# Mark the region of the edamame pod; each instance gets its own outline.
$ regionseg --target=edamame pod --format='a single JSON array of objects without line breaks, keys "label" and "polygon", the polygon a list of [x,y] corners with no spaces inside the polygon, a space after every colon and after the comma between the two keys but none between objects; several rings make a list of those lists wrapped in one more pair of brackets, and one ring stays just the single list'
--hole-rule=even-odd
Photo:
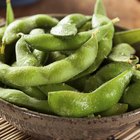
[{"label": "edamame pod", "polygon": [[68,117],[82,117],[90,115],[95,113],[104,111],[108,109],[112,106],[116,104],[120,99],[122,95],[124,90],[130,81],[132,76],[132,71],[130,70],[126,70],[128,71],[125,71],[116,77],[107,82],[100,87],[94,91],[90,93],[85,94],[72,91],[60,91],[52,92],[48,93],[48,102],[49,106],[52,111],[53,112],[58,115]]},{"label": "edamame pod", "polygon": [[[106,15],[104,10],[102,11],[100,11],[100,7],[104,8],[101,6],[103,6],[102,1],[98,0],[100,1],[96,1],[96,5],[95,8],[96,6],[94,13],[96,14],[93,14],[92,19],[92,27],[96,29],[97,28],[102,28],[104,26],[109,24],[110,25],[109,32],[102,38],[100,39],[102,40],[98,40],[99,42],[98,53],[96,58],[93,64],[87,69],[86,70],[75,77],[72,79],[78,79],[76,78],[82,77],[89,74],[93,72],[99,67],[102,62],[108,55],[111,51],[112,47],[112,40],[114,32],[114,28],[113,24],[111,20],[105,16],[104,15]],[[101,15],[102,13],[103,15]]]},{"label": "edamame pod", "polygon": [[112,106],[112,107],[107,110],[103,112],[100,112],[99,115],[104,116],[108,116],[119,115],[125,113],[128,109],[128,104],[120,103],[118,103]]},{"label": "edamame pod", "polygon": [[117,62],[124,62],[133,63],[135,60],[137,64],[139,60],[137,57],[135,59],[134,54],[136,53],[135,49],[128,44],[124,43],[120,43],[122,44],[119,44],[112,48],[112,50],[108,57],[109,60]]},{"label": "edamame pod", "polygon": [[43,93],[45,92],[42,92],[39,88],[34,86],[35,87],[17,87],[12,85],[12,87],[16,87],[14,88],[18,89],[22,91],[29,96],[39,100],[46,100],[47,98],[47,96]]},{"label": "edamame pod", "polygon": [[77,28],[80,28],[85,22],[89,20],[89,18],[84,15],[80,14],[76,13],[78,14],[71,14],[67,16],[66,16],[60,21],[59,22],[56,26],[51,29],[50,33],[57,36],[67,36],[76,35],[77,31]]},{"label": "edamame pod", "polygon": [[14,14],[11,3],[11,0],[6,0],[6,26],[7,26],[14,21]]},{"label": "edamame pod", "polygon": [[31,30],[30,34],[32,35],[39,34],[44,34],[45,32],[45,30],[41,28],[36,28],[32,30]]},{"label": "edamame pod", "polygon": [[73,50],[77,49],[88,40],[91,36],[93,32],[97,32],[96,37],[97,35],[97,40],[100,41],[109,31],[112,24],[111,22],[101,27],[96,28],[92,30],[84,32],[81,32],[77,34],[74,36],[67,37],[63,38],[57,37],[50,34],[33,35],[24,35],[24,38],[27,43],[33,48],[43,51],[58,51],[69,50]]},{"label": "edamame pod", "polygon": [[[98,40],[99,42],[98,53],[96,58],[93,64],[87,69],[72,79],[73,80],[84,76],[94,72],[100,65],[102,62],[108,55],[111,51],[112,47],[112,40],[114,32],[114,27],[112,22],[106,17],[101,15],[98,16],[96,15],[95,14],[96,18],[93,26],[96,30],[96,28],[101,27],[101,28],[106,25],[110,24],[109,32],[100,40]],[[100,20],[100,16],[102,17],[102,20]],[[94,21],[92,17],[92,22]],[[94,18],[94,15],[93,16]]]},{"label": "edamame pod", "polygon": [[23,92],[19,90],[12,89],[8,89],[0,88],[0,98],[13,104],[17,105],[21,107],[25,107],[32,110],[39,112],[46,113],[50,113],[50,111],[47,100],[38,100],[27,95]]},{"label": "edamame pod", "polygon": [[115,63],[111,63],[107,65],[106,65],[100,69],[98,70],[96,74],[90,77],[89,78],[86,82],[84,91],[86,92],[90,92],[93,91],[102,85],[102,84],[115,77],[124,71],[132,68],[132,65],[128,63],[120,62],[121,63],[117,62],[113,62]]},{"label": "edamame pod", "polygon": [[29,46],[25,41],[23,37],[19,39],[16,44],[16,65],[19,66],[38,66],[40,65],[38,61],[35,56],[34,56],[29,48]]},{"label": "edamame pod", "polygon": [[113,41],[114,45],[121,43],[127,43],[131,45],[137,43],[139,43],[140,41],[140,36],[139,38],[140,34],[140,28],[138,29],[134,29],[126,31],[117,32],[115,33]]},{"label": "edamame pod", "polygon": [[[46,60],[47,61],[49,54],[46,52],[41,51],[36,49],[33,50],[33,55],[35,56],[38,61],[39,64],[41,65],[45,64]],[[38,28],[33,29],[30,33],[32,35],[41,34],[45,34],[45,33],[44,29]]]},{"label": "edamame pod", "polygon": [[86,70],[77,75],[73,78],[70,80],[72,81],[76,79],[81,78],[92,73],[97,70],[103,61],[107,56],[111,50],[112,46],[112,42],[111,38],[108,38],[108,36],[106,37],[102,40],[99,42],[98,47],[98,51],[97,56],[93,64],[89,66]]},{"label": "edamame pod", "polygon": [[44,28],[51,27],[55,26],[58,22],[59,21],[55,18],[51,18],[53,17],[43,14],[40,14],[36,15],[28,17],[22,19],[16,20],[13,22],[7,27],[2,40],[3,40],[3,44],[6,45],[13,43],[19,39],[19,37],[18,33],[23,32],[21,33],[25,33],[25,34],[30,32],[31,30],[35,28],[40,27]]},{"label": "edamame pod", "polygon": [[[55,62],[43,67],[28,66],[24,67],[9,67],[8,65],[4,64],[0,64],[0,79],[3,81],[7,81],[18,86],[36,86],[40,85],[51,84],[62,83],[70,79],[81,72],[88,68],[94,61],[97,55],[98,50],[98,46],[97,39],[95,34],[93,34],[91,38],[84,44],[74,53],[68,57],[62,60]],[[78,61],[78,65],[77,63]]]},{"label": "edamame pod", "polygon": [[140,80],[138,80],[134,82],[129,85],[127,89],[126,89],[122,98],[122,100],[123,102],[128,104],[130,109],[136,109],[140,107]]},{"label": "edamame pod", "polygon": [[96,0],[96,2],[94,8],[94,13],[97,14],[103,15],[106,16],[106,11],[102,0]]}]

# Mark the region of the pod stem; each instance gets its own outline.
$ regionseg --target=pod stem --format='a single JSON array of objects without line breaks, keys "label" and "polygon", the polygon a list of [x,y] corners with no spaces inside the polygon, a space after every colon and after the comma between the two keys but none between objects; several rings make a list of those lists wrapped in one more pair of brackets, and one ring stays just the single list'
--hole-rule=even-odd
[{"label": "pod stem", "polygon": [[112,18],[112,23],[115,24],[121,20],[117,17],[113,19]]}]

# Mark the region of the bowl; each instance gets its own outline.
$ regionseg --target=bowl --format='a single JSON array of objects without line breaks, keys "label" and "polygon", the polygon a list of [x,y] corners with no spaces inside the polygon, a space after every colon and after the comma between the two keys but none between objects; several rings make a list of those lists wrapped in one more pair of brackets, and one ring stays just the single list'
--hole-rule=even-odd
[{"label": "bowl", "polygon": [[86,140],[88,139],[92,140],[105,139],[110,136],[118,132],[136,125],[140,120],[140,109],[135,110],[130,112],[119,115],[109,117],[95,118],[71,118],[61,117],[50,115],[39,113],[23,108],[14,105],[10,103],[4,101],[0,99],[0,108],[1,106],[0,112],[0,116],[5,119],[12,125],[16,127],[18,129],[36,138],[44,140],[47,139],[47,140],[56,139],[62,139],[66,140],[75,139],[80,139]]},{"label": "bowl", "polygon": [[[19,107],[17,106],[0,99],[0,117],[1,117],[6,120],[12,125],[16,127],[18,129],[38,139],[47,140],[55,139],[68,140],[77,139],[82,140],[99,140],[108,138],[116,133],[125,129],[129,129],[130,127],[134,126],[139,123],[140,119],[140,109],[139,109],[119,115],[107,117],[97,118],[92,117],[90,118],[70,118],[62,117],[51,115],[44,114],[32,111],[25,108]],[[58,14],[60,15],[56,15],[54,16],[60,19],[65,15]],[[117,26],[116,26],[116,30],[126,30],[122,28]]]}]

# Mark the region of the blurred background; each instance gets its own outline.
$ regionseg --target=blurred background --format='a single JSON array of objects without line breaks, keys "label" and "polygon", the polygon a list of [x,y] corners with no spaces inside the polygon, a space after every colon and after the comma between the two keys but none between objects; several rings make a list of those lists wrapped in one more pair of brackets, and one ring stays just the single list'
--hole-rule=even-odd
[{"label": "blurred background", "polygon": [[[49,13],[47,14],[54,13],[71,13],[78,12],[91,15],[92,14],[95,1],[96,0],[12,0],[12,3],[14,7],[15,16],[16,18],[24,16],[36,14],[41,13]],[[140,29],[140,0],[104,0],[104,3],[107,10],[108,16],[111,18],[119,17],[120,18],[120,22],[117,24],[123,27],[130,28],[135,28],[139,27]],[[0,0],[0,15],[1,17],[5,17],[5,0]]]}]

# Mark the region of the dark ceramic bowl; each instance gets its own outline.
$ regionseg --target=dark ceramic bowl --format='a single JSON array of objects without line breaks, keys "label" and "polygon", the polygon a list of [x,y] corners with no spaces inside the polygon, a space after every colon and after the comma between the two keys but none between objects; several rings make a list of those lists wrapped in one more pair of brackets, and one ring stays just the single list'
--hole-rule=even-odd
[{"label": "dark ceramic bowl", "polygon": [[[124,114],[115,116],[98,118],[69,118],[61,117],[50,115],[39,113],[23,108],[19,107],[7,102],[0,99],[0,117],[1,117],[7,120],[7,121],[18,129],[25,132],[30,135],[39,139],[47,140],[55,138],[56,139],[62,139],[66,140],[71,139],[98,140],[105,139],[108,137],[120,131],[136,125],[140,120],[140,109],[135,110]],[[115,28],[118,30],[122,30],[123,29],[119,27]],[[60,18],[62,17],[60,16],[56,16]]]},{"label": "dark ceramic bowl", "polygon": [[140,122],[140,109],[116,116],[99,118],[68,118],[55,116],[44,114],[39,113],[28,110],[24,108],[18,107],[2,100],[0,100],[0,116],[5,119],[11,124],[20,130],[26,132],[26,133],[39,139],[48,140],[52,138],[68,140],[69,139],[74,139],[95,140],[100,139],[98,140],[104,139],[120,131],[133,126]]}]

